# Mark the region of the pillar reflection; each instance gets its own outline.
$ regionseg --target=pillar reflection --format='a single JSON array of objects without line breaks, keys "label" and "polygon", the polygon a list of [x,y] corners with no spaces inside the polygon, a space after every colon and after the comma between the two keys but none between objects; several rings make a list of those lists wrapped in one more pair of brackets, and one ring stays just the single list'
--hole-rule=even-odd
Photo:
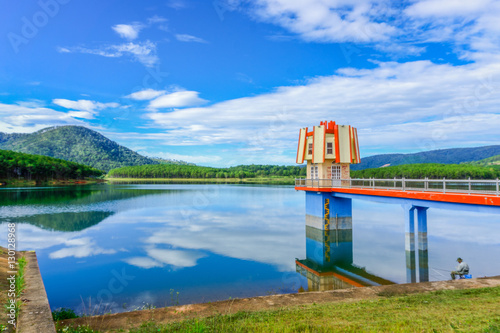
[{"label": "pillar reflection", "polygon": [[296,270],[308,279],[308,291],[320,291],[368,286],[394,284],[393,282],[367,272],[363,267],[358,266],[354,263],[353,252],[352,213],[352,199],[334,197],[326,193],[310,193],[306,194],[306,259],[296,260]]}]

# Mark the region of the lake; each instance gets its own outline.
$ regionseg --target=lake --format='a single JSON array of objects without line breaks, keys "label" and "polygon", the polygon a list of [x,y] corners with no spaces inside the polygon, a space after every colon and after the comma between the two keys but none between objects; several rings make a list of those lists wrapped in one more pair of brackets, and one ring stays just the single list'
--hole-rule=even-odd
[{"label": "lake", "polygon": [[[0,189],[1,246],[7,245],[7,223],[17,223],[17,250],[36,250],[41,272],[52,310],[64,306],[86,314],[127,311],[143,308],[195,303],[272,294],[297,292],[300,287],[308,290],[308,278],[298,272],[296,261],[306,259],[307,246],[314,237],[314,231],[309,230],[306,237],[305,214],[305,194],[288,186],[226,185],[121,184],[117,185],[102,184],[91,186],[65,187],[6,188]],[[474,277],[500,275],[500,214],[490,210],[472,212],[430,208],[428,212],[428,257],[429,277],[431,281],[449,279],[449,273],[456,265],[456,259],[459,255],[468,263]],[[352,232],[345,248],[354,266],[381,280],[406,284],[405,229],[404,211],[401,205],[352,200]]]}]

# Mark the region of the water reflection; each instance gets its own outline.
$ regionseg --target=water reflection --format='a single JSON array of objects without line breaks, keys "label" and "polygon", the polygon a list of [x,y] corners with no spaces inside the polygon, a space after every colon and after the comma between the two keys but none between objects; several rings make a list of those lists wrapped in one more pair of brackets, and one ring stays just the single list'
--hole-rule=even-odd
[{"label": "water reflection", "polygon": [[[381,204],[352,199],[352,207],[344,205],[351,200],[340,200],[332,206],[328,232],[323,232],[323,212],[311,210],[304,205],[304,192],[293,191],[293,187],[224,185],[101,185],[86,187],[0,190],[0,198],[3,204],[0,208],[0,239],[7,240],[6,222],[18,221],[18,250],[36,250],[40,268],[52,309],[63,306],[78,309],[89,300],[114,312],[133,310],[145,302],[158,306],[172,305],[171,290],[180,293],[179,303],[183,304],[268,294],[272,292],[295,292],[300,285],[313,291],[353,286],[406,282],[405,257],[405,216],[400,204]],[[461,256],[468,262],[475,276],[499,274],[500,269],[496,263],[500,253],[499,214],[445,211],[433,208],[429,210],[429,277],[433,280],[449,278],[449,273],[435,269],[454,269],[456,256]],[[121,288],[109,287],[110,281],[116,281],[116,275],[130,277]],[[419,254],[418,235],[414,229],[414,258],[423,257],[425,253]],[[416,278],[419,273],[419,263],[416,259],[413,266]],[[415,229],[418,225],[418,213],[414,211]],[[306,215],[306,229],[304,225],[304,211]],[[297,257],[306,259],[294,261]]]},{"label": "water reflection", "polygon": [[[303,197],[289,187],[279,187],[208,185],[114,185],[74,188],[76,194],[66,189],[14,189],[3,192],[6,205],[0,208],[0,222],[18,222],[18,250],[35,249],[49,300],[52,308],[69,307],[81,312],[89,303],[98,304],[107,311],[118,312],[140,308],[145,302],[158,307],[172,305],[171,290],[179,293],[179,304],[261,295],[271,292],[293,292],[306,281],[295,273],[295,264],[290,260],[304,251],[303,238]],[[118,276],[130,277],[123,286],[109,285]],[[1,228],[0,235],[3,239],[5,228]]]},{"label": "water reflection", "polygon": [[55,231],[61,231],[74,232],[83,230],[98,224],[115,213],[111,212],[103,211],[90,211],[88,212],[67,212],[48,214],[42,214],[14,217],[9,219],[11,223],[25,223],[39,227],[46,230]]},{"label": "water reflection", "polygon": [[306,259],[300,260],[296,259],[296,271],[308,279],[308,291],[320,291],[379,285],[395,284],[393,282],[372,274],[353,262],[353,236],[352,227],[340,229],[336,228],[332,230],[323,230],[310,226],[306,226]]}]

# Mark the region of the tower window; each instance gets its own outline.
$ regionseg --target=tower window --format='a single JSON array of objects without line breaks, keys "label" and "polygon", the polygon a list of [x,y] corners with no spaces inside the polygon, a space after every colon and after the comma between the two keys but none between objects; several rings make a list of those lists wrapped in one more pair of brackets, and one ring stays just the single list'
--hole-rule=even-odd
[{"label": "tower window", "polygon": [[329,142],[327,144],[327,154],[333,154],[333,143]]},{"label": "tower window", "polygon": [[314,144],[310,143],[308,145],[308,154],[311,155],[313,154],[313,145]]}]

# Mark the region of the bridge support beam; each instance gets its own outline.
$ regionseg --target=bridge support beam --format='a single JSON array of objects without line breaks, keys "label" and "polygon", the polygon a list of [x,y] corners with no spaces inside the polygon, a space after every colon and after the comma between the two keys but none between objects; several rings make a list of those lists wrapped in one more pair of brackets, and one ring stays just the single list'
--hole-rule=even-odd
[{"label": "bridge support beam", "polygon": [[418,250],[419,272],[419,282],[425,282],[429,281],[428,253],[427,225],[427,207],[417,207],[418,231]]},{"label": "bridge support beam", "polygon": [[417,282],[416,269],[416,264],[415,231],[415,210],[417,213],[418,251],[418,277],[420,282],[425,282],[429,281],[428,256],[427,225],[427,211],[428,207],[413,206],[409,207],[404,205],[405,215],[405,245],[407,280],[408,283],[413,283]]},{"label": "bridge support beam", "polygon": [[407,283],[416,283],[416,269],[415,246],[415,238],[414,229],[415,231],[414,222],[414,213],[415,207],[407,208],[409,207],[403,207],[405,212],[405,244],[406,266],[406,271]]}]

